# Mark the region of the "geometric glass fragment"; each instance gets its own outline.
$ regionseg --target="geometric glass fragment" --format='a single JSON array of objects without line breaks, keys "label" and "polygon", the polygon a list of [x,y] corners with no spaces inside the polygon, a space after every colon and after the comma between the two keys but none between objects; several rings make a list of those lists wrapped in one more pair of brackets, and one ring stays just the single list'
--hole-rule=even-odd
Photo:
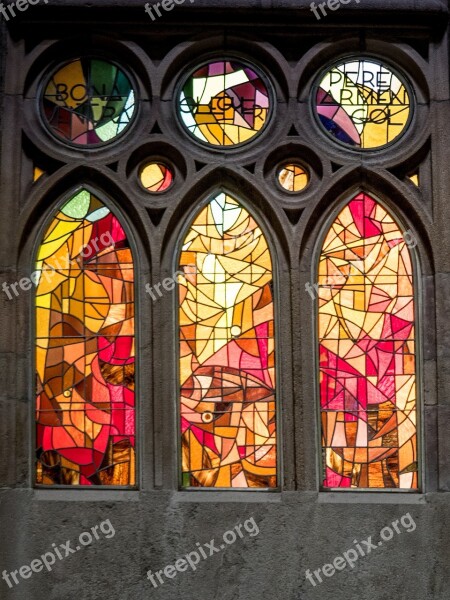
[{"label": "geometric glass fragment", "polygon": [[417,173],[413,174],[412,174],[408,177],[413,184],[418,187],[420,186],[419,174]]},{"label": "geometric glass fragment", "polygon": [[86,189],[81,189],[62,205],[47,228],[37,254],[34,280],[36,287],[35,311],[36,333],[36,436],[37,450],[36,483],[42,485],[107,486],[134,486],[135,479],[135,391],[134,270],[132,252],[126,235],[117,217],[96,196]]},{"label": "geometric glass fragment", "polygon": [[172,170],[168,165],[157,162],[152,162],[144,165],[140,172],[140,180],[144,188],[148,191],[154,193],[160,193],[167,190],[172,184],[174,179],[174,175]]},{"label": "geometric glass fragment", "polygon": [[411,244],[410,232],[403,233],[398,224],[385,208],[369,195],[360,193],[343,208],[332,225],[324,241],[320,257],[318,280],[318,313],[320,389],[323,465],[323,484],[325,488],[393,489],[418,490],[416,346],[413,268],[410,250]]},{"label": "geometric glass fragment", "polygon": [[179,281],[180,405],[182,465],[182,487],[247,488],[277,488],[274,308],[273,304],[271,256],[265,236],[250,213],[230,194],[222,192],[211,197],[195,218],[182,244],[179,267],[182,274]]},{"label": "geometric glass fragment", "polygon": [[314,105],[316,115],[323,128],[339,142],[357,149],[373,149],[382,147],[394,141],[405,129],[409,123],[412,112],[412,99],[404,81],[386,65],[374,59],[348,59],[330,68],[322,78],[316,89]]},{"label": "geometric glass fragment", "polygon": [[52,133],[61,140],[77,146],[86,147],[95,147],[115,140],[130,124],[136,109],[135,92],[127,75],[113,63],[101,59],[89,58],[80,58],[60,66],[50,77],[43,91],[42,102],[42,111],[44,122]]},{"label": "geometric glass fragment", "polygon": [[178,107],[180,119],[189,133],[199,141],[211,146],[235,146],[249,141],[262,132],[268,122],[272,106],[268,88],[262,77],[254,68],[241,61],[231,60],[222,60],[208,63],[195,71],[185,82],[180,93]]},{"label": "geometric glass fragment", "polygon": [[278,181],[284,190],[288,192],[294,193],[302,191],[306,188],[309,182],[309,175],[306,169],[302,165],[295,163],[290,163],[281,167],[278,171]]},{"label": "geometric glass fragment", "polygon": [[37,181],[37,180],[45,174],[45,171],[43,170],[39,167],[35,165],[33,169],[33,183]]}]

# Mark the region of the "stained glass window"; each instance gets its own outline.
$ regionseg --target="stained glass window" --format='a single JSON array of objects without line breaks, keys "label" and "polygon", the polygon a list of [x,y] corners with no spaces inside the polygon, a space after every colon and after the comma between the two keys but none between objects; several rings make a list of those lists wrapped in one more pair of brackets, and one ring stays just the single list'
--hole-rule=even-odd
[{"label": "stained glass window", "polygon": [[180,362],[182,459],[182,487],[248,488],[273,488],[277,486],[274,319],[271,255],[264,235],[255,220],[236,198],[223,192],[212,197],[193,222],[183,242],[179,268],[183,273],[179,287]]},{"label": "stained glass window", "polygon": [[324,486],[328,488],[387,488],[418,489],[415,324],[413,268],[410,248],[414,239],[410,232],[402,232],[398,224],[383,206],[367,194],[361,193],[349,202],[336,218],[325,239],[320,258],[318,287],[320,388],[324,466]]},{"label": "stained glass window", "polygon": [[151,162],[145,165],[144,165],[140,172],[140,179],[141,183],[146,190],[153,193],[160,193],[165,191],[173,184],[174,176],[172,169],[167,165],[160,162]]},{"label": "stained glass window", "polygon": [[410,93],[399,75],[395,74],[390,67],[374,59],[349,59],[330,68],[322,78],[316,91],[315,106],[316,115],[326,131],[339,141],[354,148],[371,149],[382,147],[394,141],[405,129],[409,122],[412,110]]},{"label": "stained glass window", "polygon": [[131,486],[135,484],[135,392],[134,272],[132,252],[125,232],[118,219],[104,203],[86,189],[81,189],[62,205],[46,231],[38,251],[35,276],[36,292],[36,319],[37,431],[37,483],[47,485],[104,485]]},{"label": "stained glass window", "polygon": [[309,173],[302,165],[295,163],[290,163],[282,166],[278,171],[278,182],[285,191],[293,193],[297,193],[303,191],[308,186],[309,180]]},{"label": "stained glass window", "polygon": [[79,146],[95,147],[101,144],[113,141],[126,129],[131,122],[135,111],[135,94],[128,76],[116,65],[101,59],[89,58],[79,58],[58,68],[50,78],[44,89],[42,103],[43,118],[52,133],[64,141]]},{"label": "stained glass window", "polygon": [[255,68],[237,60],[221,60],[208,63],[195,71],[183,85],[179,99],[179,114],[186,129],[198,140],[212,146],[235,146],[249,141],[262,131],[268,122],[271,106],[271,101],[267,85]]}]

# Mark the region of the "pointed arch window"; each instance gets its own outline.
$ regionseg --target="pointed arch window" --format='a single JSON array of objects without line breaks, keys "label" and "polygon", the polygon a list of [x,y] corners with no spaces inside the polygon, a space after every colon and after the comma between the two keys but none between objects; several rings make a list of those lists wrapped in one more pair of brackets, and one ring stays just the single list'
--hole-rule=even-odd
[{"label": "pointed arch window", "polygon": [[414,270],[412,248],[417,244],[410,232],[403,232],[396,220],[383,205],[368,194],[360,193],[342,209],[328,231],[320,254],[319,271],[318,329],[319,334],[320,405],[322,426],[323,484],[324,488],[351,488],[415,490],[419,488],[417,442],[417,401]]},{"label": "pointed arch window", "polygon": [[183,241],[179,264],[181,275],[179,286],[180,403],[182,463],[182,486],[186,488],[277,488],[274,310],[272,260],[267,240],[257,222],[241,202],[228,193],[221,192],[211,197],[195,218]]},{"label": "pointed arch window", "polygon": [[35,277],[36,289],[35,319],[36,327],[36,344],[35,355],[37,386],[36,415],[36,440],[37,448],[36,483],[44,485],[99,486],[135,486],[135,385],[134,270],[132,251],[126,234],[117,216],[91,191],[82,187],[62,204],[45,232],[37,253]]}]

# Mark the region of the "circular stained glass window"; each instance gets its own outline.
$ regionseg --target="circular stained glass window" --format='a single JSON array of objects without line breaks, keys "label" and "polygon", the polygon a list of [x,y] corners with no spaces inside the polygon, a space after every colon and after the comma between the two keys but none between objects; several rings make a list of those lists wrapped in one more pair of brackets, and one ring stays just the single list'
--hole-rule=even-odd
[{"label": "circular stained glass window", "polygon": [[297,193],[303,191],[307,186],[309,182],[309,173],[303,166],[297,163],[290,163],[282,166],[277,173],[278,182],[285,191],[292,193]]},{"label": "circular stained glass window", "polygon": [[325,130],[340,142],[356,149],[376,149],[391,143],[401,135],[409,124],[412,112],[412,97],[406,82],[387,65],[374,59],[350,59],[336,64],[328,69],[315,90],[315,113]]},{"label": "circular stained glass window", "polygon": [[240,145],[249,141],[262,132],[268,122],[272,106],[268,86],[257,71],[243,62],[232,60],[216,60],[199,68],[189,76],[183,85],[179,95],[178,111],[183,125],[197,140],[206,144],[219,147]]},{"label": "circular stained glass window", "polygon": [[128,128],[136,111],[135,95],[130,79],[118,66],[105,60],[93,58],[79,58],[61,66],[52,74],[44,88],[42,96],[42,112],[45,123],[51,132],[60,139],[76,146],[93,147],[113,141]]},{"label": "circular stained glass window", "polygon": [[140,180],[144,188],[148,191],[154,193],[160,193],[165,191],[172,185],[174,178],[174,174],[172,170],[168,165],[158,162],[146,163],[141,169],[140,174]]}]

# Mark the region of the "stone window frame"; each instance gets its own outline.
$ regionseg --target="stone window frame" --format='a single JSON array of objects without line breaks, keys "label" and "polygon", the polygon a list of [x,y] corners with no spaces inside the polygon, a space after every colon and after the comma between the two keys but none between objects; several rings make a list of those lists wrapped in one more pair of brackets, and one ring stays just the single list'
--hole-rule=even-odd
[{"label": "stone window frame", "polygon": [[[430,106],[447,95],[448,76],[433,81],[437,61],[449,65],[438,42],[443,38],[442,7],[411,4],[411,14],[399,16],[403,5],[377,0],[377,11],[344,10],[347,36],[342,36],[342,25],[331,16],[318,25],[310,20],[305,2],[294,25],[290,10],[276,10],[277,22],[271,24],[267,9],[256,18],[258,33],[251,41],[241,23],[233,35],[222,33],[234,20],[223,8],[204,12],[208,0],[199,0],[200,8],[181,8],[175,22],[185,29],[189,42],[181,42],[155,66],[141,47],[147,31],[135,18],[140,4],[132,0],[133,17],[116,8],[126,22],[127,41],[120,41],[124,28],[112,38],[102,34],[93,12],[68,0],[60,0],[61,43],[56,54],[51,38],[56,19],[43,9],[10,25],[7,42],[3,144],[12,133],[24,140],[2,156],[4,214],[17,212],[17,239],[5,272],[12,281],[27,275],[37,233],[64,193],[84,182],[118,205],[127,216],[141,261],[139,280],[153,285],[172,274],[174,253],[186,223],[183,217],[213,191],[223,186],[245,202],[273,241],[279,276],[278,306],[283,306],[283,323],[278,318],[278,372],[282,401],[282,480],[281,491],[319,493],[316,406],[312,358],[314,345],[312,310],[293,310],[305,306],[304,286],[311,278],[311,268],[318,251],[316,242],[321,226],[346,195],[362,190],[379,196],[416,235],[422,270],[421,286],[428,303],[422,307],[423,430],[424,434],[425,492],[438,490],[438,436],[435,283],[431,214],[444,183],[431,166],[431,160],[444,163],[446,149],[436,135],[437,117],[430,119]],[[147,122],[137,141],[132,132],[97,152],[80,152],[71,148],[55,148],[36,121],[34,88],[52,56],[74,55],[74,40],[65,40],[73,13],[79,17],[94,49],[106,48],[135,75],[144,94],[142,112],[136,122]],[[408,76],[419,98],[417,119],[399,141],[382,152],[356,153],[322,140],[309,112],[308,87],[322,67],[338,54],[369,51],[397,66]],[[278,99],[277,114],[271,125],[270,148],[262,144],[265,134],[249,144],[226,154],[195,148],[188,138],[173,134],[172,94],[178,79],[196,57],[231,52],[260,60],[275,86]],[[177,490],[176,409],[173,342],[177,339],[173,319],[173,304],[168,302],[150,306],[141,284],[138,299],[140,310],[139,334],[142,342],[141,363],[164,377],[142,380],[140,389],[151,389],[151,402],[141,401],[141,453],[138,459],[140,491]],[[30,383],[29,354],[32,350],[30,298],[23,294],[13,306],[5,305],[5,339],[17,362],[6,370],[13,399],[4,425],[15,440],[16,463],[6,468],[5,482],[30,488],[34,454],[26,434],[32,430],[34,397]],[[145,193],[134,178],[139,164],[147,157],[167,158],[174,165],[177,182],[160,198]],[[311,182],[297,201],[277,188],[273,172],[279,163],[295,156],[311,168]],[[197,498],[261,499],[274,493],[194,491]],[[307,50],[295,61],[280,40],[285,27],[292,38],[297,30]],[[39,159],[49,174],[32,185],[32,160]],[[156,28],[158,39],[169,38],[173,20]],[[212,27],[209,36],[200,35],[194,16]],[[406,178],[418,167],[421,176],[420,190]],[[97,11],[106,10],[110,3],[99,0]],[[322,499],[335,498],[336,493],[321,492]],[[353,495],[363,501],[365,494],[356,490]],[[158,340],[166,340],[160,353],[157,348]],[[404,34],[405,18],[412,30]],[[116,492],[102,487],[103,496]],[[156,98],[150,111],[150,92]],[[32,31],[38,22],[41,28],[38,34]],[[387,15],[393,16],[387,28],[385,21]],[[277,156],[271,143],[277,139]],[[225,18],[218,26],[217,13]],[[376,23],[370,29],[361,22]],[[311,42],[311,29],[317,39]]]}]

